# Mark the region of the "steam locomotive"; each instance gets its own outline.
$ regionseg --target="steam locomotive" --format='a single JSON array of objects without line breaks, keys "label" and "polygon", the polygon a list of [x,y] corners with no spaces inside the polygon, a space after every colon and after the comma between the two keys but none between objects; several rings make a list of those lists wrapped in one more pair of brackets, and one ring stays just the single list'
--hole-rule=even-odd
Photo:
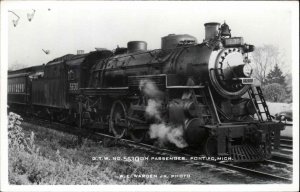
[{"label": "steam locomotive", "polygon": [[280,131],[284,129],[284,124],[273,122],[261,90],[259,86],[255,85],[248,54],[254,50],[254,46],[243,42],[243,37],[231,37],[231,31],[228,24],[211,23],[205,23],[205,38],[202,43],[198,43],[196,38],[188,34],[179,35],[171,34],[162,38],[161,49],[147,50],[147,43],[143,41],[129,41],[126,48],[117,48],[113,51],[101,48],[89,53],[76,55],[70,54],[57,58],[44,65],[36,66],[8,72],[8,102],[11,107],[24,110],[28,113],[48,117],[52,120],[76,124],[80,127],[107,130],[117,138],[129,137],[136,142],[141,142],[146,139],[154,139],[180,147],[193,149],[209,156],[231,156],[236,162],[259,161],[270,158],[272,149],[279,147]]}]

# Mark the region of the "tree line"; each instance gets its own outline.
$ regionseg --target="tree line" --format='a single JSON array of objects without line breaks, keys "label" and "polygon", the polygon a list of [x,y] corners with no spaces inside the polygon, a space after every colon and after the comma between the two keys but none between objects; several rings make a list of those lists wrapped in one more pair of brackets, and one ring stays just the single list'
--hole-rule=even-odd
[{"label": "tree line", "polygon": [[259,81],[266,100],[272,102],[283,102],[292,103],[292,75],[288,71],[285,75],[282,71],[282,69],[286,64],[284,60],[282,59],[281,54],[278,48],[272,45],[264,45],[256,48],[251,57],[252,61],[253,71],[253,76]]}]

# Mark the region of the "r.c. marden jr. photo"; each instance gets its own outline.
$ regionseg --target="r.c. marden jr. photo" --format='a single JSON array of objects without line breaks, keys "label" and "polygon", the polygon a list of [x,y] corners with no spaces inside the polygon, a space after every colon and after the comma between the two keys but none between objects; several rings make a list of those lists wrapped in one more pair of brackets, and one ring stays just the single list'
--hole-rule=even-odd
[{"label": "r.c. marden jr. photo", "polygon": [[[290,38],[277,38],[282,35],[290,37],[291,13],[283,10],[274,13],[271,6],[268,10],[257,8],[251,16],[228,7],[229,12],[216,7],[217,11],[209,14],[203,3],[155,2],[159,7],[150,6],[145,2],[145,6],[128,7],[121,4],[99,2],[97,7],[81,8],[74,5],[74,10],[55,6],[8,10],[8,75],[7,79],[8,141],[8,180],[11,185],[36,184],[77,184],[81,185],[112,184],[250,184],[291,184],[293,173],[293,140],[292,127],[293,123],[291,59],[292,43]],[[171,6],[179,3],[182,7]]]}]

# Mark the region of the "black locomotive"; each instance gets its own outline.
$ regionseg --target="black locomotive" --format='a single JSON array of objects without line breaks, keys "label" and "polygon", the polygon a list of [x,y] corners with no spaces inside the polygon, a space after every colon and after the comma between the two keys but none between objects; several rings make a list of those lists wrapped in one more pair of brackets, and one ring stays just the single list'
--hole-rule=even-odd
[{"label": "black locomotive", "polygon": [[231,37],[231,31],[226,23],[205,23],[205,38],[202,43],[197,43],[197,39],[189,35],[179,35],[171,34],[162,38],[162,44],[161,49],[147,50],[147,43],[143,41],[129,41],[127,48],[118,48],[113,51],[101,49],[85,54],[77,55],[69,54],[51,61],[44,65],[9,72],[8,79],[8,102],[11,107],[25,110],[29,113],[48,117],[53,120],[77,124],[80,128],[107,129],[118,138],[129,137],[135,141],[140,142],[147,138],[155,138],[164,143],[172,143],[178,147],[188,147],[210,156],[230,156],[236,161],[258,161],[270,158],[272,149],[279,147],[280,131],[284,129],[283,124],[272,122],[269,111],[259,86],[255,86],[249,59],[248,53],[254,51],[254,46],[244,43],[242,37]]}]

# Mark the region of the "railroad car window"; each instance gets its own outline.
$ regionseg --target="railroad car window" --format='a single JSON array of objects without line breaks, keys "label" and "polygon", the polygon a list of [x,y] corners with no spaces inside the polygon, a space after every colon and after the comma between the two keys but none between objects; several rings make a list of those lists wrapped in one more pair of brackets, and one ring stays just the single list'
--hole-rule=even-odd
[{"label": "railroad car window", "polygon": [[74,78],[74,71],[73,70],[69,70],[68,73],[68,80],[73,80]]}]

